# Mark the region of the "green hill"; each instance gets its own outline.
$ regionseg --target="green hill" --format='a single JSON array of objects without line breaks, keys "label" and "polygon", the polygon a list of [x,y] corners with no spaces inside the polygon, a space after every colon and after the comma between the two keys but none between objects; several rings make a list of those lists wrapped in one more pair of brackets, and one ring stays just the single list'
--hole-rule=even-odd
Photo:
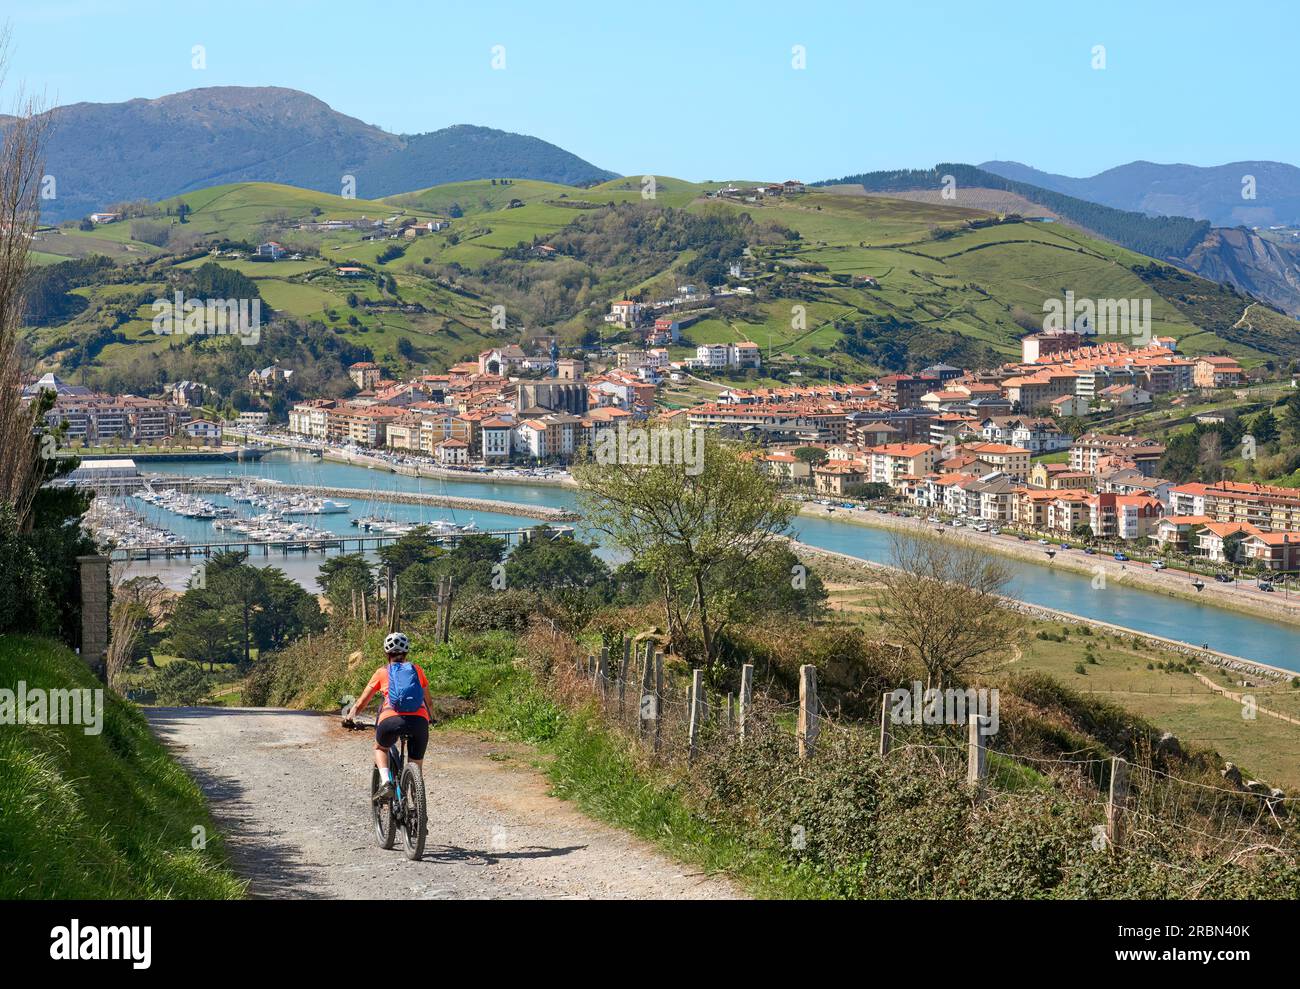
[{"label": "green hill", "polygon": [[[0,862],[0,899],[234,898],[242,896],[243,888],[226,866],[221,844],[199,790],[151,734],[139,712],[111,692],[105,690],[102,733],[88,736],[81,725],[7,724],[0,733]],[[14,691],[21,681],[30,689],[77,690],[102,687],[77,656],[61,646],[39,637],[0,637],[0,669],[6,671],[2,687]],[[206,848],[195,848],[196,837],[206,837]]]},{"label": "green hill", "polygon": [[[707,197],[719,183],[697,184],[660,176],[648,200],[640,176],[582,188],[528,180],[459,182],[370,202],[262,182],[213,187],[160,203],[145,220],[169,231],[161,248],[133,239],[135,220],[60,235],[67,244],[86,237],[132,249],[108,268],[84,265],[67,276],[46,257],[44,284],[61,286],[66,294],[44,308],[66,316],[33,329],[30,340],[43,369],[87,368],[87,383],[139,390],[199,372],[203,353],[226,346],[225,340],[162,338],[151,331],[152,300],[186,285],[196,267],[211,261],[251,277],[269,312],[261,346],[225,352],[233,380],[277,356],[291,362],[305,322],[339,342],[339,360],[361,353],[390,364],[394,372],[443,368],[498,343],[555,333],[565,345],[589,347],[625,339],[602,321],[610,301],[629,294],[649,300],[672,296],[680,284],[730,284],[735,294],[709,301],[673,356],[683,356],[701,342],[753,340],[762,346],[771,373],[847,377],[917,367],[939,360],[978,366],[1018,355],[1020,336],[1042,319],[1044,301],[1071,291],[1079,298],[1152,298],[1153,332],[1177,338],[1186,353],[1230,353],[1249,362],[1300,355],[1300,323],[1259,304],[1238,324],[1251,299],[1064,224],[1032,222],[975,209],[825,190],[752,202]],[[302,259],[266,263],[228,256],[230,248],[275,239]],[[395,227],[432,218],[451,219],[446,229],[406,238]],[[387,229],[315,229],[321,221],[390,220]],[[506,326],[492,323],[496,305],[505,306]],[[343,264],[363,269],[358,278],[338,275]],[[542,243],[557,249],[549,258],[532,249]]]}]

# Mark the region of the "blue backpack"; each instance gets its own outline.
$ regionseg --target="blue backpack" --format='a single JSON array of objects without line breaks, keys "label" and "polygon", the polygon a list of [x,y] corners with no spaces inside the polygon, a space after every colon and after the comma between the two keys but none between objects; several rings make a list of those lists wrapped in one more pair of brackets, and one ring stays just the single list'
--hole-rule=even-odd
[{"label": "blue backpack", "polygon": [[414,663],[389,663],[388,672],[387,697],[389,706],[398,714],[414,714],[422,709],[424,701],[424,692]]}]

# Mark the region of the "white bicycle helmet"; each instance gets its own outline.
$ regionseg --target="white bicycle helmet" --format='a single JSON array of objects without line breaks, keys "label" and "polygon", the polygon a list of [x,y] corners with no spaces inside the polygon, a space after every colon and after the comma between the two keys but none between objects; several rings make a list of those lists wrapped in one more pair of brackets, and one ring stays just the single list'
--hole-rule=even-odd
[{"label": "white bicycle helmet", "polygon": [[410,645],[408,637],[404,634],[399,632],[395,632],[388,635],[384,640],[383,649],[386,655],[395,653],[406,654],[410,652]]}]

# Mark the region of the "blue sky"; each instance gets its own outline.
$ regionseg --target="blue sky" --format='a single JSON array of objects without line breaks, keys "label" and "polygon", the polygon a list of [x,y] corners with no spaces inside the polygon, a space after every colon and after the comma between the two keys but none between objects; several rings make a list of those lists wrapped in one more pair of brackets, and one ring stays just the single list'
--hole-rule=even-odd
[{"label": "blue sky", "polygon": [[[6,0],[0,13],[14,31],[5,107],[17,82],[55,102],[110,102],[214,85],[279,85],[308,91],[343,112],[392,131],[414,133],[463,122],[540,136],[606,168],[628,174],[653,172],[693,179],[816,179],[881,168],[1011,159],[1071,175],[1085,175],[1135,159],[1207,165],[1260,158],[1300,163],[1300,130],[1288,105],[1295,90],[1294,52],[1300,37],[1300,4],[1259,0],[1236,8],[1213,2],[917,2],[604,2],[334,2],[330,0],[169,0]],[[207,68],[191,68],[192,46],[205,46]],[[795,45],[804,46],[806,68],[792,67]],[[1105,69],[1092,68],[1096,45],[1105,47]],[[505,67],[492,68],[494,46],[504,46]]]}]

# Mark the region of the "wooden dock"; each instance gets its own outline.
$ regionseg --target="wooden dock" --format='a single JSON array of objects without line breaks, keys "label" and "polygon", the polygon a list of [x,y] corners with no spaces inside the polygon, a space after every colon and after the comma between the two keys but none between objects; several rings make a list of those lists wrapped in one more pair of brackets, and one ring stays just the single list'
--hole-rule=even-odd
[{"label": "wooden dock", "polygon": [[[270,556],[273,550],[287,557],[293,553],[326,555],[332,549],[340,554],[377,549],[403,538],[400,534],[371,534],[342,534],[286,540],[256,540],[249,537],[180,544],[161,544],[112,549],[109,553],[112,562],[145,561],[156,559],[178,559],[205,558],[219,551],[244,550],[252,557],[260,547],[263,556]],[[454,546],[466,535],[485,535],[504,540],[509,547],[529,538],[533,528],[498,530],[475,530],[464,532],[430,533],[429,542],[448,547]],[[549,526],[551,539],[574,532],[572,525]]]}]

